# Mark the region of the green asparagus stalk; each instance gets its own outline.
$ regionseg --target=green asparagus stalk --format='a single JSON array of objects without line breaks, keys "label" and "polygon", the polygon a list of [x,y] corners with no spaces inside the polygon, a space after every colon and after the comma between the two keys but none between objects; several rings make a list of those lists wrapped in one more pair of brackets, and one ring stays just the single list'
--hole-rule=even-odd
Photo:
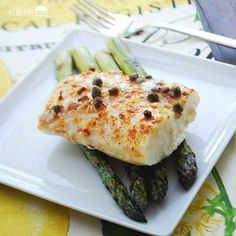
[{"label": "green asparagus stalk", "polygon": [[[97,172],[100,176],[105,186],[111,194],[113,198],[121,208],[126,215],[132,219],[141,222],[147,222],[146,218],[130,197],[125,187],[122,183],[120,179],[116,176],[110,164],[106,159],[109,158],[103,158],[102,153],[94,150],[91,150],[86,147],[82,145],[79,145],[80,149],[81,149],[85,156],[95,168]],[[86,60],[88,56],[86,47],[84,51],[80,50],[80,60],[85,59],[82,63],[77,66],[81,72],[89,70],[89,66],[86,61],[93,61],[91,60]],[[93,64],[94,67],[98,65]]]},{"label": "green asparagus stalk", "polygon": [[60,81],[69,76],[72,75],[72,60],[69,52],[65,50],[66,51],[61,51],[57,53],[56,54],[53,58],[54,63],[56,67],[56,72],[57,80]]},{"label": "green asparagus stalk", "polygon": [[[133,73],[135,73],[142,77],[146,75],[146,73],[138,61],[132,54],[126,43],[119,38],[109,38],[106,43],[108,48],[112,54],[120,68],[125,74],[130,75]],[[175,153],[177,166],[177,171],[179,180],[183,187],[187,189],[191,187],[191,185],[195,182],[197,171],[197,166],[196,162],[195,155],[191,149],[187,144],[185,140],[178,148]],[[157,191],[155,190],[162,191],[158,197],[157,194],[152,194],[154,199],[159,200],[166,194],[168,184],[163,163],[155,166],[153,173],[154,175],[150,185],[152,189],[148,191],[153,193]]]},{"label": "green asparagus stalk", "polygon": [[104,50],[100,50],[102,51],[98,51],[95,55],[96,61],[99,66],[100,67],[102,71],[107,72],[119,72],[120,70],[118,66],[114,60],[113,56],[108,52]]},{"label": "green asparagus stalk", "polygon": [[[150,196],[156,201],[163,199],[166,194],[168,188],[168,184],[166,172],[165,167],[163,162],[152,167],[142,168],[144,167],[128,168],[127,172],[131,183],[130,188],[131,193],[133,198],[141,209],[144,209],[147,204],[147,194],[143,177],[142,177],[141,173],[146,172],[150,174],[146,175],[147,188]],[[132,54],[126,43],[119,38],[112,38],[107,40],[107,46],[109,50],[110,50],[117,63],[124,73],[128,75],[135,73],[142,77],[146,76],[148,74],[144,70],[141,65],[138,61]],[[146,171],[143,170],[146,169]]]},{"label": "green asparagus stalk", "polygon": [[165,196],[168,189],[168,181],[166,173],[165,162],[164,160],[151,167],[146,167],[146,179],[148,188],[148,192],[154,201],[158,201],[162,200]]},{"label": "green asparagus stalk", "polygon": [[[134,201],[141,211],[142,211],[147,207],[148,201],[147,196],[147,192],[145,186],[145,181],[143,176],[142,175],[142,168],[131,164],[126,163],[126,169],[128,177],[130,181],[130,190],[131,196]],[[104,71],[119,71],[119,69],[114,59],[110,54],[105,51],[99,51],[96,55],[96,60],[103,72]]]},{"label": "green asparagus stalk", "polygon": [[135,220],[139,222],[147,222],[144,215],[143,214],[135,204],[129,196],[127,191],[125,187],[120,180],[116,175],[113,170],[109,162],[107,157],[103,157],[104,154],[100,152],[93,150],[89,150],[87,147],[80,145],[80,147],[82,151],[86,157],[95,168],[97,172],[100,176],[103,183],[111,194],[113,198],[127,216],[134,220]]},{"label": "green asparagus stalk", "polygon": [[138,76],[143,77],[145,77],[147,74],[136,57],[133,55],[131,51],[128,47],[125,42],[120,39],[122,38],[117,37],[115,38],[109,38],[106,43],[107,47],[112,54],[121,70],[122,70],[124,74],[128,75],[128,76],[132,74],[138,74]]},{"label": "green asparagus stalk", "polygon": [[71,50],[71,54],[77,69],[81,72],[84,71],[94,70],[99,71],[100,69],[91,53],[90,52],[86,47],[82,46],[75,48]]},{"label": "green asparagus stalk", "polygon": [[188,144],[187,144],[186,140],[184,140],[173,154],[173,155],[175,158],[176,162],[178,179],[179,181],[186,190],[190,188],[192,186],[196,179],[197,173],[198,168],[197,167],[196,159],[195,155]]},{"label": "green asparagus stalk", "polygon": [[144,211],[147,207],[148,202],[148,198],[147,191],[145,185],[145,180],[143,174],[143,170],[141,166],[138,166],[126,163],[126,169],[127,175],[130,181],[130,191],[132,198],[135,202],[141,211]]}]

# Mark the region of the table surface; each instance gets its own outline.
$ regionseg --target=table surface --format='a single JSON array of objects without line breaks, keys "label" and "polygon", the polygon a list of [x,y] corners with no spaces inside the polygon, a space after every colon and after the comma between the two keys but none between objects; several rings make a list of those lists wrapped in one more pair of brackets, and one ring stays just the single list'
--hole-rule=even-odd
[{"label": "table surface", "polygon": [[[71,30],[78,27],[78,20],[69,9],[72,1],[50,1],[11,0],[0,2],[0,98],[27,75],[62,37]],[[144,235],[129,229],[71,210],[5,186],[1,185],[0,194],[0,235],[18,235],[22,236],[41,235],[55,235],[59,236],[72,235],[105,235]],[[236,157],[236,138],[235,134],[216,166],[204,184],[176,229],[173,235],[236,235],[236,187]],[[131,15],[137,19],[151,21],[164,21],[178,24],[202,30],[202,25],[191,0],[182,0],[174,1],[158,0],[154,1],[150,0],[131,1],[114,0],[110,1],[102,0],[97,0],[98,3],[115,12]],[[235,64],[236,55],[234,51],[211,44],[213,50],[203,41],[167,31],[161,30],[155,32],[151,30],[146,30],[142,33],[131,37],[134,40],[181,53],[201,57],[207,60],[214,60],[213,55],[216,59]],[[203,25],[206,30],[230,36],[236,38],[236,23],[236,17],[234,13],[236,9],[236,1],[197,0],[197,5]],[[41,4],[49,10],[40,16],[35,14],[35,8]]]}]

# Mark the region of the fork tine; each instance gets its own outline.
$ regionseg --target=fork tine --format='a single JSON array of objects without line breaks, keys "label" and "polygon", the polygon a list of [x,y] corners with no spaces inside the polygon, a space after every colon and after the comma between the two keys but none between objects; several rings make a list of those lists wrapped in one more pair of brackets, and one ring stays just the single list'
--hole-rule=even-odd
[{"label": "fork tine", "polygon": [[81,5],[93,14],[98,18],[109,24],[114,25],[111,21],[109,21],[98,13],[91,9],[93,8],[89,7],[88,7],[86,3],[82,0],[83,1],[79,0],[76,0],[77,3]]},{"label": "fork tine", "polygon": [[93,2],[89,0],[82,0],[92,7],[96,9],[96,10],[101,12],[108,17],[114,20],[116,20],[109,11]]},{"label": "fork tine", "polygon": [[88,17],[94,22],[98,25],[99,25],[104,28],[109,29],[109,27],[108,27],[103,23],[99,20],[94,17],[90,14],[87,13],[76,4],[73,4],[74,7],[81,12],[82,12],[82,17],[81,19]]},{"label": "fork tine", "polygon": [[77,15],[79,16],[80,20],[84,21],[86,23],[92,28],[97,31],[98,31],[98,28],[96,27],[91,23],[90,22],[90,21],[85,18],[87,17],[83,17],[79,12],[74,6],[72,6],[70,7],[73,12]]}]

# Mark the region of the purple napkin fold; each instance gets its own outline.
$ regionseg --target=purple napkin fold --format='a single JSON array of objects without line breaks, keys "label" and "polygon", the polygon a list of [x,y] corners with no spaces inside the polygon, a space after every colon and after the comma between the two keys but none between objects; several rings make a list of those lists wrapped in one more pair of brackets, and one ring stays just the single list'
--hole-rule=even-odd
[{"label": "purple napkin fold", "polygon": [[[196,0],[196,4],[199,15],[205,31],[211,32],[236,39],[236,0]],[[216,60],[236,65],[236,50],[232,48],[221,46],[210,42],[210,46],[212,50],[213,55]]]}]

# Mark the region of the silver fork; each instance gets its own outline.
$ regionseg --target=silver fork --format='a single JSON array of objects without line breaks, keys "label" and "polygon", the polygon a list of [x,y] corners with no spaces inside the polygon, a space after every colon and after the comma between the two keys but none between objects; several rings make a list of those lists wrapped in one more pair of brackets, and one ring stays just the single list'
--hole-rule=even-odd
[{"label": "silver fork", "polygon": [[111,36],[115,36],[119,35],[122,36],[126,36],[136,31],[138,31],[147,27],[153,27],[170,30],[199,38],[209,42],[215,43],[229,47],[236,48],[236,40],[231,38],[211,33],[204,31],[197,30],[172,24],[167,23],[157,22],[151,24],[137,21],[127,16],[112,13],[98,5],[90,0],[77,0],[73,4],[71,8],[79,17],[83,21],[95,30]]}]

